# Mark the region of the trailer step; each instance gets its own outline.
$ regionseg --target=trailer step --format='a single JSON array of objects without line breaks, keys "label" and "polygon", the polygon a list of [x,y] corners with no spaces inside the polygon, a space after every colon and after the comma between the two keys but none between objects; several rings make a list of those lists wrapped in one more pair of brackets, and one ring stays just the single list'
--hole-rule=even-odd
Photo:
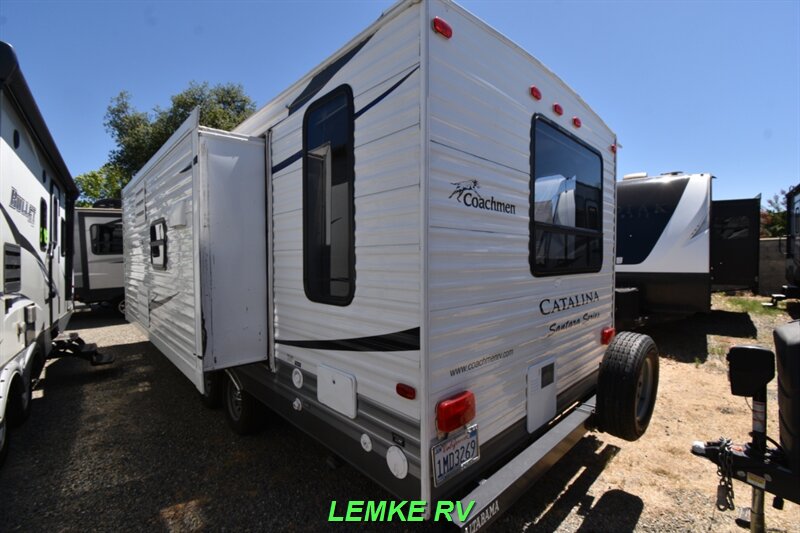
[{"label": "trailer step", "polygon": [[94,343],[87,343],[80,338],[76,333],[71,334],[58,337],[53,343],[53,349],[48,357],[51,359],[63,357],[77,357],[88,361],[91,365],[96,366],[109,364],[114,362],[114,356],[109,354],[102,354],[97,351],[97,345]]},{"label": "trailer step", "polygon": [[768,303],[761,303],[765,307],[777,307],[778,303],[788,298],[785,294],[775,293],[777,294],[771,294],[771,301]]},{"label": "trailer step", "polygon": [[98,366],[105,365],[113,363],[115,359],[113,355],[106,353],[105,354],[95,351],[91,357],[91,361],[90,361],[93,366]]},{"label": "trailer step", "polygon": [[77,344],[82,345],[86,342],[82,340],[77,332],[70,332],[68,333],[63,333],[56,337],[53,342],[57,343],[66,342],[73,342]]}]

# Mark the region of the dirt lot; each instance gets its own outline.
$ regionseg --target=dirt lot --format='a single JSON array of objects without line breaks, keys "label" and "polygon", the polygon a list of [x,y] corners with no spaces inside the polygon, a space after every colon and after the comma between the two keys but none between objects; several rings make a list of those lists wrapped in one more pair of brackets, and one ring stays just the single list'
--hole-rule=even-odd
[{"label": "dirt lot", "polygon": [[[75,317],[71,326],[118,358],[112,366],[92,368],[77,359],[51,362],[35,398],[31,420],[12,434],[10,455],[0,474],[0,531],[164,530],[169,531],[225,530],[323,531],[332,529],[326,519],[331,500],[392,499],[349,466],[329,469],[325,448],[287,424],[275,420],[267,430],[250,438],[237,437],[226,428],[222,412],[203,409],[191,384],[154,349],[134,327],[112,317],[89,314]],[[632,444],[601,434],[587,436],[510,510],[492,530],[503,531],[743,531],[734,525],[734,512],[721,513],[713,507],[717,478],[714,466],[689,454],[692,440],[728,436],[744,442],[750,425],[749,409],[743,399],[730,396],[723,357],[730,345],[757,342],[771,347],[771,328],[792,319],[787,311],[761,311],[751,298],[715,298],[713,314],[648,329],[662,351],[659,399],[648,435]],[[767,527],[773,531],[800,531],[800,507],[788,502],[784,511],[773,510],[767,496]],[[769,435],[777,437],[777,406],[774,381],[770,388]],[[736,506],[749,506],[749,488],[735,481]],[[373,530],[403,531],[406,524],[371,524]],[[429,530],[429,524],[411,530]],[[800,309],[788,309],[796,317]]]}]

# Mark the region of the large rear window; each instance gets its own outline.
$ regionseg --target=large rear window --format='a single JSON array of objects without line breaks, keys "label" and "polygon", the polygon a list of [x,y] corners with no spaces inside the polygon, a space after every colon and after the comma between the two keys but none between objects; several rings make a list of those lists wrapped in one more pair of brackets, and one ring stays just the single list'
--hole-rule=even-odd
[{"label": "large rear window", "polygon": [[530,244],[529,257],[531,270],[534,276],[542,276],[599,271],[602,264],[602,187],[603,165],[602,158],[598,152],[542,116],[534,115],[532,123],[531,134],[531,181]]}]

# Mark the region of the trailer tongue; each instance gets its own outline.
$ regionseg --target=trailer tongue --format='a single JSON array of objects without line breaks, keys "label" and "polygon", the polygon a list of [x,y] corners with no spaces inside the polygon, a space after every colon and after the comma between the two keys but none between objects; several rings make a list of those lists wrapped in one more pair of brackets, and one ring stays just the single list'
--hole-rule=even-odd
[{"label": "trailer tongue", "polygon": [[[775,329],[774,336],[778,366],[778,395],[780,414],[780,444],[767,437],[767,385],[775,376],[775,355],[767,349],[755,346],[739,346],[731,348],[728,354],[730,384],[732,395],[752,398],[752,441],[745,444],[735,444],[726,438],[705,442],[695,442],[691,450],[693,454],[707,459],[718,465],[719,483],[717,491],[717,506],[721,511],[735,509],[734,501],[733,478],[752,486],[751,508],[741,508],[738,523],[749,526],[752,532],[764,532],[764,492],[774,494],[773,507],[782,510],[785,499],[800,505],[800,322],[796,321]],[[774,448],[768,447],[768,441],[774,444]]]}]

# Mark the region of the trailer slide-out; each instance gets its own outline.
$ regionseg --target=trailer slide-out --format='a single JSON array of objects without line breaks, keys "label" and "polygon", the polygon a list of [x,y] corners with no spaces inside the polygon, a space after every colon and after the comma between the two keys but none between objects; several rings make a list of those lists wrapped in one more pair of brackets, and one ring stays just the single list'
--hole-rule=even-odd
[{"label": "trailer slide-out", "polygon": [[126,317],[146,329],[152,342],[191,380],[210,404],[220,395],[233,428],[245,433],[258,425],[257,406],[265,404],[313,436],[399,498],[430,501],[460,499],[475,502],[469,517],[453,521],[472,532],[491,521],[593,425],[632,441],[644,433],[652,413],[658,381],[658,350],[647,336],[614,332],[615,135],[579,96],[534,58],[449,0],[400,1],[344,47],[230,133],[201,127],[195,112],[123,190]]}]

